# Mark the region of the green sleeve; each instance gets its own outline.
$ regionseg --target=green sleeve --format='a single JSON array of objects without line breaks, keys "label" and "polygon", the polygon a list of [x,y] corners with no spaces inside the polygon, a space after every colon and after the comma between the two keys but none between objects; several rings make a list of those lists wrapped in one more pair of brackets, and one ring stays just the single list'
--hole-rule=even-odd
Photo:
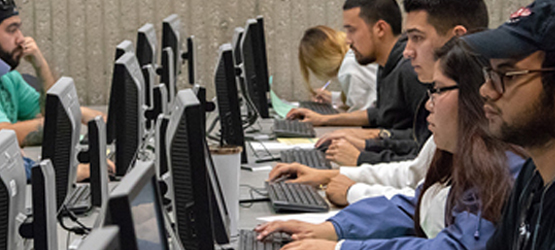
[{"label": "green sleeve", "polygon": [[0,123],[2,123],[6,122],[11,123],[11,122],[9,118],[5,112],[2,106],[0,104]]},{"label": "green sleeve", "polygon": [[10,77],[14,84],[17,96],[18,96],[17,103],[18,101],[18,120],[21,121],[27,120],[35,118],[40,111],[40,101],[39,103],[40,94],[24,80],[20,73],[16,71],[12,71],[13,73]]}]

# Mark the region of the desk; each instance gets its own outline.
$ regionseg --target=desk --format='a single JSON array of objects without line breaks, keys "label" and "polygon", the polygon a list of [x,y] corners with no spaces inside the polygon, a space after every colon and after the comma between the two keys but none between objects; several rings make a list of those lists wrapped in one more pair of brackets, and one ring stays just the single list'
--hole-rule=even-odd
[{"label": "desk", "polygon": [[[250,208],[240,207],[239,213],[240,219],[238,225],[238,229],[252,229],[260,223],[256,218],[261,217],[276,215],[273,210],[269,202],[254,202]],[[244,170],[241,170],[240,177],[240,184],[244,184],[259,188],[264,187],[264,181],[268,178],[269,170],[252,172]],[[41,147],[26,147],[24,150],[25,155],[31,159],[38,160],[41,152]],[[92,227],[98,215],[98,211],[92,211],[90,214],[84,217],[80,217],[80,221],[87,226]],[[58,229],[58,244],[60,249],[66,249],[67,236],[67,232],[59,226]],[[269,119],[259,121],[259,127],[262,133],[269,133],[273,124],[273,120]],[[328,132],[345,127],[319,127],[315,129],[318,137]],[[251,149],[248,145],[246,151],[249,153],[249,160],[250,164],[259,165],[266,165],[275,166],[276,162],[263,163],[259,164],[254,164],[255,158]],[[28,186],[27,194],[27,206],[31,207],[31,197],[30,186]],[[241,192],[240,197],[245,197],[249,195],[248,193],[249,189],[245,188],[240,188]],[[81,237],[73,234],[70,238],[70,242]],[[68,227],[69,226],[74,224],[68,219],[66,219]],[[86,132],[86,126],[82,126],[81,133]]]}]

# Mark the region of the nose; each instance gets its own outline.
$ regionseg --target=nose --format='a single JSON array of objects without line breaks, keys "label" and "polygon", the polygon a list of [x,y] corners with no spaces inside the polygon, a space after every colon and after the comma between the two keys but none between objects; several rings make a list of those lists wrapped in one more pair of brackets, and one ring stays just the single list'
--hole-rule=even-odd
[{"label": "nose", "polygon": [[411,59],[415,57],[415,52],[410,45],[410,41],[408,41],[406,46],[403,52],[403,56],[408,59]]},{"label": "nose", "polygon": [[25,42],[25,38],[22,33],[21,30],[18,30],[16,36],[16,43],[18,46],[22,46],[24,43]]},{"label": "nose", "polygon": [[488,100],[496,100],[500,98],[502,96],[497,91],[493,89],[493,86],[491,80],[486,80],[481,86],[479,91],[481,96]]},{"label": "nose", "polygon": [[425,106],[426,110],[427,110],[431,113],[433,113],[433,105],[434,107],[433,102],[431,97],[426,101]]}]

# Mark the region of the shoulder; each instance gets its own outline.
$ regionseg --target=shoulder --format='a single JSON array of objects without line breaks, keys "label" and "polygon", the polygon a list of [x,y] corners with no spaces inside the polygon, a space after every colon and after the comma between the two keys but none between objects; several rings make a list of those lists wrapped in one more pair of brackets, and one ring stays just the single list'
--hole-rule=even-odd
[{"label": "shoulder", "polygon": [[18,71],[14,70],[4,75],[0,78],[3,84],[6,85],[11,85],[10,87],[16,88],[17,87],[21,84],[26,83],[22,76]]},{"label": "shoulder", "polygon": [[368,75],[374,75],[375,77],[378,68],[376,63],[365,65],[360,65],[357,61],[353,51],[349,50],[345,55],[341,65],[338,74],[338,78],[342,75],[361,75],[361,77],[368,77]]}]

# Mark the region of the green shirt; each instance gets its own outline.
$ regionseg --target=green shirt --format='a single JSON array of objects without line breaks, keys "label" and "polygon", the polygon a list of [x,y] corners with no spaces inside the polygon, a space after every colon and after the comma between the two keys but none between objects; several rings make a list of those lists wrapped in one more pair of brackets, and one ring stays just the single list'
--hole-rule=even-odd
[{"label": "green shirt", "polygon": [[24,80],[20,73],[14,70],[0,77],[0,123],[5,122],[14,123],[35,118],[40,111],[39,100],[40,94]]}]

